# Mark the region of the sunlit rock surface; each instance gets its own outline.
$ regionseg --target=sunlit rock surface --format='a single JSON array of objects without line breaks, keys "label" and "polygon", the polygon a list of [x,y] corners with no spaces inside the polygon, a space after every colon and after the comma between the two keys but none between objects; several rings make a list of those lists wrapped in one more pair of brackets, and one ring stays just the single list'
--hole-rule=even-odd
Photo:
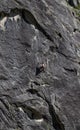
[{"label": "sunlit rock surface", "polygon": [[[1,0],[0,3],[0,130],[80,130],[80,19],[79,14],[72,6],[69,1],[65,0]],[[37,66],[39,69],[42,64],[44,64],[44,69],[38,71],[36,75]],[[76,0],[74,0],[78,3],[80,3]]]}]

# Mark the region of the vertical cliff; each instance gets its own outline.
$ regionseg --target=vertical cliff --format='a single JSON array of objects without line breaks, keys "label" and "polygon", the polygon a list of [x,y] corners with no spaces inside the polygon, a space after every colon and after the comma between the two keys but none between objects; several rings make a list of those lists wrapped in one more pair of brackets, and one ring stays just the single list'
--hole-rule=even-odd
[{"label": "vertical cliff", "polygon": [[66,0],[2,0],[0,3],[0,130],[80,130],[80,9],[80,0],[75,0],[70,1]]}]

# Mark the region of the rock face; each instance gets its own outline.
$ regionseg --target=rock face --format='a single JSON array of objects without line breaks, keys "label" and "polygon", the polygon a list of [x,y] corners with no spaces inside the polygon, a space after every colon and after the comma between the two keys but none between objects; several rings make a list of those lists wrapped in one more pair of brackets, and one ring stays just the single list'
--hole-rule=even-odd
[{"label": "rock face", "polygon": [[67,1],[70,5],[75,7],[79,5],[80,4],[80,0],[67,0]]},{"label": "rock face", "polygon": [[[0,130],[80,130],[80,20],[78,14],[75,14],[75,10],[67,4],[67,0],[2,0],[0,3]],[[44,70],[40,71],[36,76],[36,68],[43,64],[45,65]],[[77,4],[79,2],[76,0]]]}]

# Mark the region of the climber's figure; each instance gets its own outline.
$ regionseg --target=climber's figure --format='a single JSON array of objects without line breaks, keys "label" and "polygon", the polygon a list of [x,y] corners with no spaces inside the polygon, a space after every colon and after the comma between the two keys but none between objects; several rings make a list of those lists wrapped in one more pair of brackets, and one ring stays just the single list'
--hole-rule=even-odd
[{"label": "climber's figure", "polygon": [[39,65],[36,67],[36,75],[37,75],[42,72],[44,71],[45,67],[45,65],[43,64]]}]

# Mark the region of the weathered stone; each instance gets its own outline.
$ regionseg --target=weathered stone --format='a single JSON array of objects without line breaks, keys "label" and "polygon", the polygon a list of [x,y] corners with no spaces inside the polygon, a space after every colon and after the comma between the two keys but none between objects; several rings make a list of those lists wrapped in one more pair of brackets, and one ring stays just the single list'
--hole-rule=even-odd
[{"label": "weathered stone", "polygon": [[74,7],[76,7],[80,4],[80,0],[67,0],[70,5]]},{"label": "weathered stone", "polygon": [[[64,0],[30,0],[4,0],[0,2],[0,130],[80,130],[80,26],[79,15],[76,16],[74,10],[66,3],[69,2],[71,6],[77,6],[80,1],[72,1],[72,2]],[[44,71],[40,71],[36,76],[36,69],[38,64],[45,64]]]}]

